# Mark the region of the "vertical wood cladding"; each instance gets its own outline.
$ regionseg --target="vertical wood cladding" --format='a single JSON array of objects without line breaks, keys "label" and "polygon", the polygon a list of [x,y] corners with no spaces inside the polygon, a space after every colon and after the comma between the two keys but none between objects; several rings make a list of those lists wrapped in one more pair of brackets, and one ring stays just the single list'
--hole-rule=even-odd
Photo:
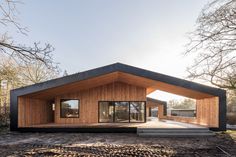
[{"label": "vertical wood cladding", "polygon": [[209,98],[201,99],[197,100],[197,123],[203,125],[205,125],[211,127],[218,127],[219,125],[219,98],[217,97],[211,97],[213,98]]},{"label": "vertical wood cladding", "polygon": [[[108,84],[84,90],[80,90],[76,92],[71,93],[67,90],[67,94],[55,97],[55,107],[54,122],[53,119],[53,112],[50,105],[48,101],[40,99],[36,99],[27,97],[18,97],[18,127],[26,127],[31,125],[40,124],[52,123],[63,124],[66,126],[66,124],[89,124],[98,122],[98,101],[146,101],[146,90],[144,87],[140,87],[120,82],[114,82],[109,84]],[[210,127],[219,127],[219,101],[218,97],[214,97],[210,98],[197,99],[196,103],[197,105],[196,118],[177,117],[171,116],[163,116],[164,110],[163,105],[158,105],[157,103],[149,101],[146,102],[147,107],[158,107],[158,114],[159,118],[164,118],[179,121],[198,124],[203,125]],[[60,118],[60,99],[80,99],[80,118]]]},{"label": "vertical wood cladding", "polygon": [[52,111],[51,106],[47,101],[38,99],[33,99],[26,97],[19,97],[18,100],[18,127],[24,127],[37,124],[41,124],[48,123],[52,122],[52,116],[53,112]]},{"label": "vertical wood cladding", "polygon": [[[116,82],[112,83],[97,87],[89,89],[76,92],[75,93],[67,94],[61,96],[57,96],[55,102],[56,106],[55,111],[55,123],[64,124],[82,124],[97,123],[98,121],[98,101],[146,101],[146,89],[142,87],[139,87],[124,83],[120,82]],[[60,118],[60,99],[79,99],[80,101],[80,117],[78,118]]]}]

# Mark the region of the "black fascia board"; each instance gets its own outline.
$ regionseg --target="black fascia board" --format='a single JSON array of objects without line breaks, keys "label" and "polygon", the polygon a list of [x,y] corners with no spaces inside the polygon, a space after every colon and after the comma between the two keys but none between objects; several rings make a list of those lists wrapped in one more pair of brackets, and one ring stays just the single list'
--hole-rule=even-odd
[{"label": "black fascia board", "polygon": [[216,96],[220,96],[220,95],[225,93],[225,90],[219,89],[221,88],[216,88],[208,86],[190,81],[167,75],[151,71],[144,69],[139,68],[132,66],[119,63],[117,63],[116,66],[118,67],[119,71],[131,74],[142,77],[158,81],[173,85],[178,86],[185,88],[190,89],[201,92]]}]

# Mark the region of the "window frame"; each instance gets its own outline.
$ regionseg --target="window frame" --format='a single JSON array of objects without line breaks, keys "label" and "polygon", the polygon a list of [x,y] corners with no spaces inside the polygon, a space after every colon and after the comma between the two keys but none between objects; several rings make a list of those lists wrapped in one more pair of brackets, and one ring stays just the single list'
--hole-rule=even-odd
[{"label": "window frame", "polygon": [[[146,123],[146,101],[136,101],[138,100],[132,101],[117,101],[111,100],[113,101],[106,100],[108,101],[102,100],[104,101],[98,101],[98,123]],[[130,103],[132,102],[143,102],[144,104],[144,121],[140,122],[140,121],[135,122],[131,122],[130,119]],[[115,119],[115,102],[128,102],[128,108],[129,112],[128,110],[129,115],[128,118],[129,116],[129,121],[127,122],[116,122]],[[113,107],[113,122],[100,122],[100,102],[111,102]]]},{"label": "window frame", "polygon": [[[60,118],[79,118],[80,116],[80,99],[71,99],[67,98],[69,99],[60,99]],[[70,100],[78,100],[78,116],[76,117],[62,117],[62,102],[65,101],[69,101]]]}]

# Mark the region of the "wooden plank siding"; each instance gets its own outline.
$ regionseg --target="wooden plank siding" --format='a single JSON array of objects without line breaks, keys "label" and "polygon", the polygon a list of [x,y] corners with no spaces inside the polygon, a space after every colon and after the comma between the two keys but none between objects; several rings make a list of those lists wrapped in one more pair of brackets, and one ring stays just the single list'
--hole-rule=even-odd
[{"label": "wooden plank siding", "polygon": [[65,85],[40,91],[33,93],[27,95],[33,98],[45,99],[49,100],[59,95],[67,94],[68,91],[72,92],[76,92],[80,90],[84,90],[100,86],[114,82],[121,82],[134,85],[135,86],[146,88],[147,94],[148,94],[156,90],[160,90],[187,97],[195,99],[198,99],[211,97],[214,95],[212,95],[194,90],[189,89],[179,86],[177,86],[162,82],[143,77],[130,74],[122,72],[113,72],[111,73],[84,80],[67,84]]},{"label": "wooden plank siding", "polygon": [[47,101],[38,99],[34,99],[26,97],[18,97],[18,127],[24,127],[37,124],[51,123],[52,121],[52,115],[53,113],[51,107]]},{"label": "wooden plank siding", "polygon": [[[137,86],[138,82],[131,85],[131,82],[127,83],[123,82],[116,81],[106,84],[93,87],[86,89],[85,88],[79,88],[76,92],[74,87],[72,90],[65,88],[64,89],[63,93],[68,93],[66,94],[58,95],[54,97],[55,101],[55,108],[54,119],[53,116],[53,112],[51,106],[47,100],[43,100],[42,97],[38,98],[27,96],[18,97],[18,127],[25,127],[33,125],[40,124],[52,123],[64,125],[75,124],[91,124],[98,123],[98,101],[146,101],[147,88],[141,86]],[[197,117],[195,118],[180,117],[168,116],[164,116],[164,109],[163,105],[155,103],[156,102],[147,101],[147,107],[158,107],[158,114],[159,118],[164,119],[176,120],[177,121],[197,124],[202,125],[209,127],[219,127],[219,101],[218,97],[212,97],[210,98],[205,98],[197,99]],[[79,118],[60,118],[60,99],[80,99],[80,114]],[[124,75],[119,76],[124,78]],[[103,84],[98,82],[97,84]]]},{"label": "wooden plank siding", "polygon": [[196,101],[197,107],[197,123],[203,125],[205,125],[209,127],[218,127],[219,125],[219,98],[217,97],[214,97],[210,98],[200,99]]},{"label": "wooden plank siding", "polygon": [[[89,124],[98,122],[98,101],[146,101],[146,90],[144,87],[140,87],[120,82],[116,82],[92,88],[70,93],[69,89],[66,94],[59,96],[55,96],[55,110],[54,117],[55,121],[53,123],[60,124],[64,124],[66,127],[66,124]],[[26,127],[31,125],[40,124],[52,123],[52,118],[53,114],[50,104],[45,100],[26,97],[18,97],[18,127]],[[60,99],[80,99],[80,114],[79,118],[60,118]]]},{"label": "wooden plank siding", "polygon": [[[120,82],[115,82],[109,84],[89,89],[76,92],[75,93],[67,94],[61,96],[57,96],[55,102],[56,106],[55,111],[55,123],[60,124],[86,124],[97,123],[98,121],[98,101],[146,101],[146,89],[142,87],[135,86],[128,84]],[[78,118],[60,118],[60,99],[79,99],[80,101],[80,117]]]}]

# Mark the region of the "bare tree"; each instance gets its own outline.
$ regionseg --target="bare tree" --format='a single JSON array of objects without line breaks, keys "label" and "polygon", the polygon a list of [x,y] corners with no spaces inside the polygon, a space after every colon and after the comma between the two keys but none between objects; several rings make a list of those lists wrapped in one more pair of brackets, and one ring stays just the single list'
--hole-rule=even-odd
[{"label": "bare tree", "polygon": [[10,58],[6,58],[2,56],[1,55],[0,66],[0,83],[3,80],[7,80],[9,89],[23,86],[23,83],[20,77],[19,77],[22,70],[20,69],[18,65],[13,62]]},{"label": "bare tree", "polygon": [[27,63],[21,64],[20,68],[22,69],[22,73],[21,71],[20,76],[23,80],[23,83],[26,85],[33,84],[45,81],[56,78],[59,76],[61,70],[57,67],[52,68],[54,69],[49,69],[45,64],[39,61],[35,60],[33,62]]},{"label": "bare tree", "polygon": [[196,102],[192,99],[184,98],[186,99],[180,100],[173,99],[168,101],[168,108],[171,109],[195,109],[196,107]]},{"label": "bare tree", "polygon": [[[0,53],[4,54],[11,57],[16,61],[25,62],[31,62],[32,60],[36,60],[41,62],[45,64],[48,68],[54,68],[54,62],[51,53],[54,49],[49,43],[43,45],[38,42],[35,42],[33,46],[27,46],[20,44],[16,44],[12,38],[8,36],[9,35],[5,32],[0,32]],[[15,0],[2,0],[0,4],[0,24],[4,27],[6,28],[13,25],[21,34],[26,35],[28,31],[27,32],[27,28],[21,26],[19,22],[18,21],[17,14],[18,16],[18,11],[16,6],[22,2]]]},{"label": "bare tree", "polygon": [[189,78],[196,79],[201,79],[206,81],[218,87],[232,90],[236,90],[236,0],[215,0],[205,6],[201,12],[197,20],[196,30],[189,35],[191,41],[187,44],[187,48],[186,55],[196,55],[194,63],[190,67],[186,68],[189,73]]},{"label": "bare tree", "polygon": [[230,90],[232,91],[227,92],[227,112],[229,113],[234,112],[235,116],[236,114],[236,91]]},{"label": "bare tree", "polygon": [[7,81],[10,86],[9,90],[10,89],[24,86],[41,82],[56,78],[59,76],[60,72],[60,68],[56,67],[52,69],[49,69],[44,63],[37,60],[34,60],[30,62],[21,62],[21,64],[17,63],[11,58],[2,57],[0,61],[0,83],[2,79],[3,80],[7,80]]}]

